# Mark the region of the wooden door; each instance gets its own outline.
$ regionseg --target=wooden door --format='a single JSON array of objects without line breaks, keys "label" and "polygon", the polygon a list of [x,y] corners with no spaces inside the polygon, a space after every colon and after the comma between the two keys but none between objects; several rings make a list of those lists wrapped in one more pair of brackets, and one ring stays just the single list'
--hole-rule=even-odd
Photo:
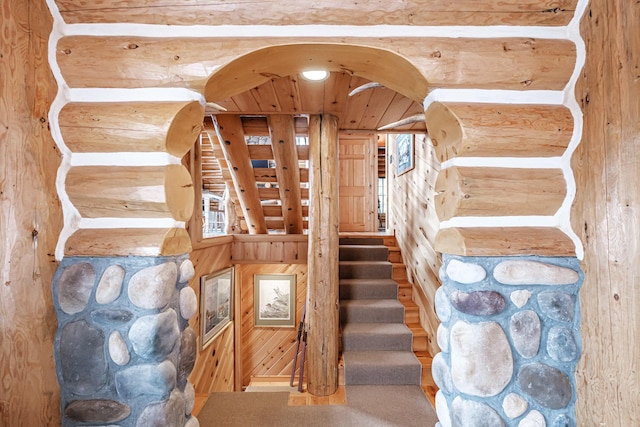
[{"label": "wooden door", "polygon": [[354,135],[340,135],[339,140],[339,227],[340,231],[347,231],[368,232],[377,231],[377,176],[376,139],[374,135],[362,134]]}]

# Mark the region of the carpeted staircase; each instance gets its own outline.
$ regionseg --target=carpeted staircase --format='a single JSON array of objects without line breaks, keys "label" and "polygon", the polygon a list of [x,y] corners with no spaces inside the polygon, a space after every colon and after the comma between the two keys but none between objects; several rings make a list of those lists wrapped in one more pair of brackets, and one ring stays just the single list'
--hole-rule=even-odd
[{"label": "carpeted staircase", "polygon": [[339,264],[340,320],[342,332],[342,351],[344,367],[344,381],[345,385],[366,384],[390,384],[421,385],[422,365],[414,354],[412,347],[412,333],[404,323],[405,308],[398,298],[398,285],[393,279],[393,266],[388,260],[388,248],[384,246],[382,238],[340,238]]}]

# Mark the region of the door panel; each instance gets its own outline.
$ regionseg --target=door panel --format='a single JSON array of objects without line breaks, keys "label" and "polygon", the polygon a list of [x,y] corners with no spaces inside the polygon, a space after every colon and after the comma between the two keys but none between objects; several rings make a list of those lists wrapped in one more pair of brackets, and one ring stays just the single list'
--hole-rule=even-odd
[{"label": "door panel", "polygon": [[377,206],[376,199],[377,167],[376,148],[374,135],[339,135],[339,177],[340,231],[351,231],[368,232],[377,230]]}]

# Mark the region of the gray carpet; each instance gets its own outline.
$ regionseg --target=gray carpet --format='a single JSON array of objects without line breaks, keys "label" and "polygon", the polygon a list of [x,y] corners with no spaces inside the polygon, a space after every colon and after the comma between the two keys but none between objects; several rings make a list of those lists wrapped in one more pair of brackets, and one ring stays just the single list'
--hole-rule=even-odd
[{"label": "gray carpet", "polygon": [[202,427],[265,426],[290,427],[325,427],[329,426],[390,427],[434,426],[437,421],[435,412],[419,386],[407,386],[385,385],[381,386],[361,385],[347,385],[346,389],[347,405],[297,406],[288,406],[288,392],[260,392],[212,393],[197,417]]},{"label": "gray carpet", "polygon": [[393,279],[393,265],[388,260],[388,249],[382,243],[382,238],[377,243],[372,239],[361,242],[341,238],[339,267],[340,309],[340,321],[342,329],[342,352],[344,364],[344,383],[348,385],[421,385],[422,365],[413,352],[413,340],[412,331],[404,324],[405,310],[404,306],[398,299],[398,285]]}]

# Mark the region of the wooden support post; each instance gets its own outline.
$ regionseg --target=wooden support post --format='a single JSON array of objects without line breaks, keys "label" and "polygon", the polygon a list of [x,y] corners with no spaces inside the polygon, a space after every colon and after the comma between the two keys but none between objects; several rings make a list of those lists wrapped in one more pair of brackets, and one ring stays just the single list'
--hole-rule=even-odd
[{"label": "wooden support post", "polygon": [[276,164],[276,172],[279,184],[280,199],[282,204],[282,214],[285,232],[289,234],[301,234],[303,230],[301,207],[300,174],[296,145],[294,119],[292,115],[270,115],[268,119],[273,152]]},{"label": "wooden support post", "polygon": [[308,389],[311,394],[318,396],[327,396],[336,392],[338,384],[338,263],[339,220],[338,197],[338,158],[337,154],[338,132],[337,118],[329,115],[314,115],[310,117],[309,134],[310,156],[310,183],[311,187],[308,259],[308,298],[307,317],[308,339],[307,343],[308,361]]}]

